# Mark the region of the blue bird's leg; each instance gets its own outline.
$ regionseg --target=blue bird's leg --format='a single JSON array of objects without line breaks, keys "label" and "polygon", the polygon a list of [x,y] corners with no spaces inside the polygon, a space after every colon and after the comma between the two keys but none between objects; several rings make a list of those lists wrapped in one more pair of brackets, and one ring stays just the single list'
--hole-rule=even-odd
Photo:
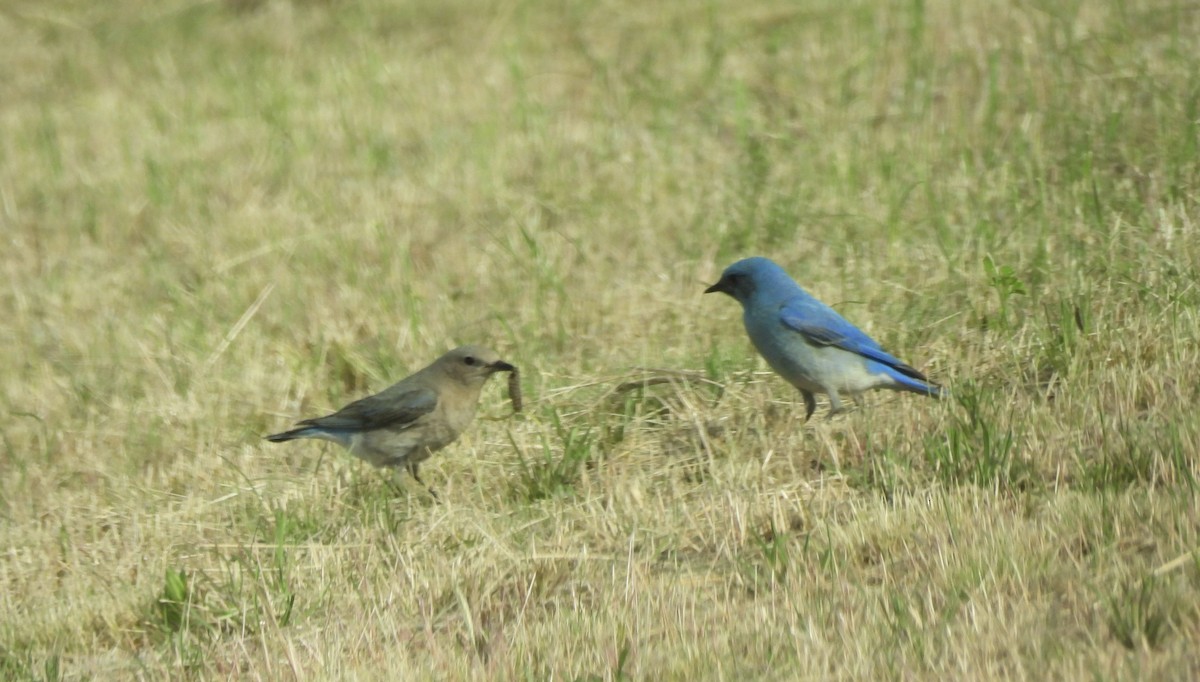
[{"label": "blue bird's leg", "polygon": [[827,392],[831,405],[827,418],[832,419],[832,417],[841,412],[845,409],[842,405],[839,395],[836,390],[829,389]]}]

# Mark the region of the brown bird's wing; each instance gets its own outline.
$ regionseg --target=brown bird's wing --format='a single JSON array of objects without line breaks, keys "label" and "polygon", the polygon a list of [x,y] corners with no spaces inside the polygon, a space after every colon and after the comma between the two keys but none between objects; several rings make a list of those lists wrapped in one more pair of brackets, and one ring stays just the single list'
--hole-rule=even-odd
[{"label": "brown bird's wing", "polygon": [[410,425],[423,416],[432,412],[437,407],[437,393],[427,388],[422,388],[396,393],[387,391],[352,402],[333,414],[318,418],[301,421],[298,425],[334,430],[348,430],[365,431],[383,428],[397,429]]}]

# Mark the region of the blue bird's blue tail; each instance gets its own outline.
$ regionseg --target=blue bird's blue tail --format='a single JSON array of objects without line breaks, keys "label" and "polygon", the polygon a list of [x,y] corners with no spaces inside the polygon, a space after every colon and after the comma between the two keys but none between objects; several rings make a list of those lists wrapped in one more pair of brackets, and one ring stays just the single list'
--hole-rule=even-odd
[{"label": "blue bird's blue tail", "polygon": [[940,399],[949,397],[948,390],[931,382],[920,372],[906,365],[898,367],[890,366],[875,362],[870,362],[871,370],[886,374],[896,382],[894,389],[901,390]]},{"label": "blue bird's blue tail", "polygon": [[941,399],[949,397],[948,390],[936,384],[928,382],[924,382],[906,376],[896,377],[900,385],[898,388],[903,390],[928,396],[937,399]]}]

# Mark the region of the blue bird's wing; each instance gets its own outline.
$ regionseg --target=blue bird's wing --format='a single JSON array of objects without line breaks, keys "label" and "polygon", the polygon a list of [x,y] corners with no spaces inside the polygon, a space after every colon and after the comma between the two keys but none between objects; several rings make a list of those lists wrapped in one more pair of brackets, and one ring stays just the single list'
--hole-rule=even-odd
[{"label": "blue bird's wing", "polygon": [[386,427],[396,429],[410,425],[423,416],[433,411],[437,404],[437,394],[426,387],[398,393],[387,391],[350,403],[335,413],[322,417],[300,421],[298,425],[333,430],[367,431]]},{"label": "blue bird's wing", "polygon": [[900,373],[922,381],[928,381],[922,373],[883,350],[879,344],[828,306],[814,299],[810,300],[791,299],[780,307],[780,320],[784,326],[800,334],[811,343],[818,346],[833,346],[859,355],[892,368]]}]

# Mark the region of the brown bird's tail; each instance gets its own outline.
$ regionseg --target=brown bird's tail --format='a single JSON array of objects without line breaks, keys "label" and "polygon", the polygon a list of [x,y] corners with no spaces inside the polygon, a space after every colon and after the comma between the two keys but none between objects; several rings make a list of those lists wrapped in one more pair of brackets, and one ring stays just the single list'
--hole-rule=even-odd
[{"label": "brown bird's tail", "polygon": [[284,442],[300,438],[313,437],[315,429],[311,427],[304,427],[283,432],[265,436],[265,439],[271,442]]}]

